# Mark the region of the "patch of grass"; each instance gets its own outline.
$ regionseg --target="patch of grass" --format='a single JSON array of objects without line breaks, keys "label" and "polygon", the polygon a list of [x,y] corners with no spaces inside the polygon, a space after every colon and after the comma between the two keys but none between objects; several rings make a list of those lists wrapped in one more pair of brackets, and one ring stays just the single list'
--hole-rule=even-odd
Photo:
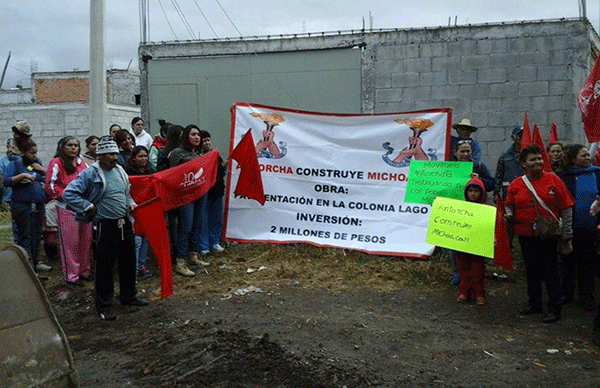
[{"label": "patch of grass", "polygon": [[[450,286],[451,272],[449,261],[445,250],[440,250],[427,260],[422,260],[398,257],[378,256],[350,250],[317,247],[306,244],[249,244],[229,244],[225,253],[209,257],[212,263],[207,269],[208,275],[200,273],[194,278],[183,278],[174,274],[174,288],[178,294],[209,293],[226,293],[250,286],[258,287],[265,291],[279,286],[291,286],[305,288],[319,288],[337,292],[352,288],[367,288],[384,292],[393,291],[403,287],[427,290],[443,289]],[[503,282],[502,277],[492,277],[492,272],[513,278],[514,274],[489,264],[488,269],[488,287],[493,287],[496,280]],[[224,263],[228,269],[219,269]]]}]

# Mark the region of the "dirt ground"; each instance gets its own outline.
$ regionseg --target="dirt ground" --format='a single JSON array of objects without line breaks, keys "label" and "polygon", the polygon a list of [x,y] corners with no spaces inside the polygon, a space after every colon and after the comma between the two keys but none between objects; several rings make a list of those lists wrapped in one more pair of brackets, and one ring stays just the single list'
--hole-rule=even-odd
[{"label": "dirt ground", "polygon": [[150,306],[139,308],[116,305],[117,321],[101,322],[94,313],[91,282],[82,287],[67,286],[58,279],[59,271],[53,270],[46,286],[54,310],[69,340],[82,388],[113,387],[405,387],[600,387],[600,349],[590,342],[593,314],[574,304],[565,307],[562,321],[549,325],[541,323],[541,315],[519,316],[516,312],[526,297],[523,281],[496,278],[488,272],[488,306],[455,305],[456,289],[450,286],[434,289],[403,288],[387,292],[355,287],[334,292],[318,288],[302,280],[283,284],[261,284],[252,272],[243,287],[231,283],[227,292],[194,292],[194,283],[223,278],[232,267],[218,268],[214,261],[207,273],[188,279],[174,277],[175,295],[161,301],[158,297],[158,277],[139,279],[138,294],[151,300]]}]

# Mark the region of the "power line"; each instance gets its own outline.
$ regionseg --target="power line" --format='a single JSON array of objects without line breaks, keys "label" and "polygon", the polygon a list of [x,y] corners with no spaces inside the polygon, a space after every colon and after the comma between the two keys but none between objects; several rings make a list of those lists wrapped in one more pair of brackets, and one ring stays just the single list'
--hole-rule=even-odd
[{"label": "power line", "polygon": [[190,34],[192,38],[192,39],[196,39],[193,30],[191,26],[185,17],[185,16],[178,3],[177,0],[171,0],[171,1],[175,8],[184,25]]},{"label": "power line", "polygon": [[158,2],[164,15],[168,25],[173,34],[174,35],[176,40],[179,40],[171,24],[163,6],[161,0],[158,0]]},{"label": "power line", "polygon": [[197,1],[198,0],[194,0],[194,2],[202,15],[210,28],[214,34],[217,39],[219,39],[219,37],[215,30],[213,28],[211,24],[206,16],[200,7]]},{"label": "power line", "polygon": [[[270,70],[267,65],[262,59],[256,52],[255,50],[250,49],[250,50],[257,58],[266,71],[277,83],[281,89],[285,91],[285,92],[291,100],[296,106],[297,109],[301,109],[301,107],[292,94],[280,81]],[[249,43],[243,39],[243,35],[229,16],[219,1],[220,0],[215,0],[223,12],[234,28],[238,33],[240,37],[247,47],[250,48]]]}]

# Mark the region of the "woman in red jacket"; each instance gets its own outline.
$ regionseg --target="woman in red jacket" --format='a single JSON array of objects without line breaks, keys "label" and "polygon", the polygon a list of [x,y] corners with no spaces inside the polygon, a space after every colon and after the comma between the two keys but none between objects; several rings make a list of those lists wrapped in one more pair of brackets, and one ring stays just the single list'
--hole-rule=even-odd
[{"label": "woman in red jacket", "polygon": [[45,190],[48,197],[57,201],[56,211],[59,240],[59,250],[61,259],[63,278],[67,283],[80,286],[82,278],[89,278],[91,273],[90,255],[92,224],[75,222],[75,213],[68,209],[62,200],[62,194],[67,185],[83,170],[87,167],[80,156],[80,142],[72,136],[67,136],[59,141],[57,156],[49,162],[45,182]]}]

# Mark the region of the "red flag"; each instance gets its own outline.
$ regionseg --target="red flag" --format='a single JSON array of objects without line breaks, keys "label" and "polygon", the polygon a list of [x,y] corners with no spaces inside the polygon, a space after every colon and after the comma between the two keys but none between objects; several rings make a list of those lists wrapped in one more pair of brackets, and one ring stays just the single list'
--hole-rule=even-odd
[{"label": "red flag", "polygon": [[592,143],[600,141],[600,71],[600,57],[598,57],[592,70],[585,82],[580,92],[577,97],[577,103],[581,112],[584,129],[588,142]]},{"label": "red flag", "polygon": [[255,147],[250,128],[235,148],[230,155],[232,159],[237,161],[241,169],[234,193],[236,195],[253,199],[264,205],[265,202],[263,186]]},{"label": "red flag", "polygon": [[204,195],[214,184],[216,180],[218,157],[219,154],[217,150],[213,150],[192,160],[175,167],[170,168],[166,170],[142,177],[134,176],[129,177],[132,198],[138,203],[146,202],[158,196],[162,201],[164,211],[173,209],[194,201]]},{"label": "red flag", "polygon": [[534,124],[534,128],[532,138],[532,144],[536,144],[540,146],[542,151],[542,156],[544,163],[544,171],[551,172],[552,170],[553,172],[552,167],[550,162],[548,153],[545,147],[540,133],[537,124]]},{"label": "red flag", "polygon": [[520,151],[524,149],[524,148],[532,143],[532,138],[528,120],[527,112],[525,112],[524,115],[523,129],[522,136],[520,144]]},{"label": "red flag", "polygon": [[512,262],[510,244],[508,240],[508,235],[504,218],[505,209],[501,200],[498,196],[496,199],[496,215],[495,230],[494,253],[494,265],[500,266],[508,270],[512,270]]},{"label": "red flag", "polygon": [[161,199],[157,197],[136,207],[131,213],[134,219],[134,234],[146,236],[156,259],[160,273],[161,289],[161,300],[173,294],[173,288],[171,266],[171,256],[169,246],[167,230],[164,217]]},{"label": "red flag", "polygon": [[548,143],[553,143],[558,141],[556,125],[555,123],[552,123],[550,130],[549,138]]}]

